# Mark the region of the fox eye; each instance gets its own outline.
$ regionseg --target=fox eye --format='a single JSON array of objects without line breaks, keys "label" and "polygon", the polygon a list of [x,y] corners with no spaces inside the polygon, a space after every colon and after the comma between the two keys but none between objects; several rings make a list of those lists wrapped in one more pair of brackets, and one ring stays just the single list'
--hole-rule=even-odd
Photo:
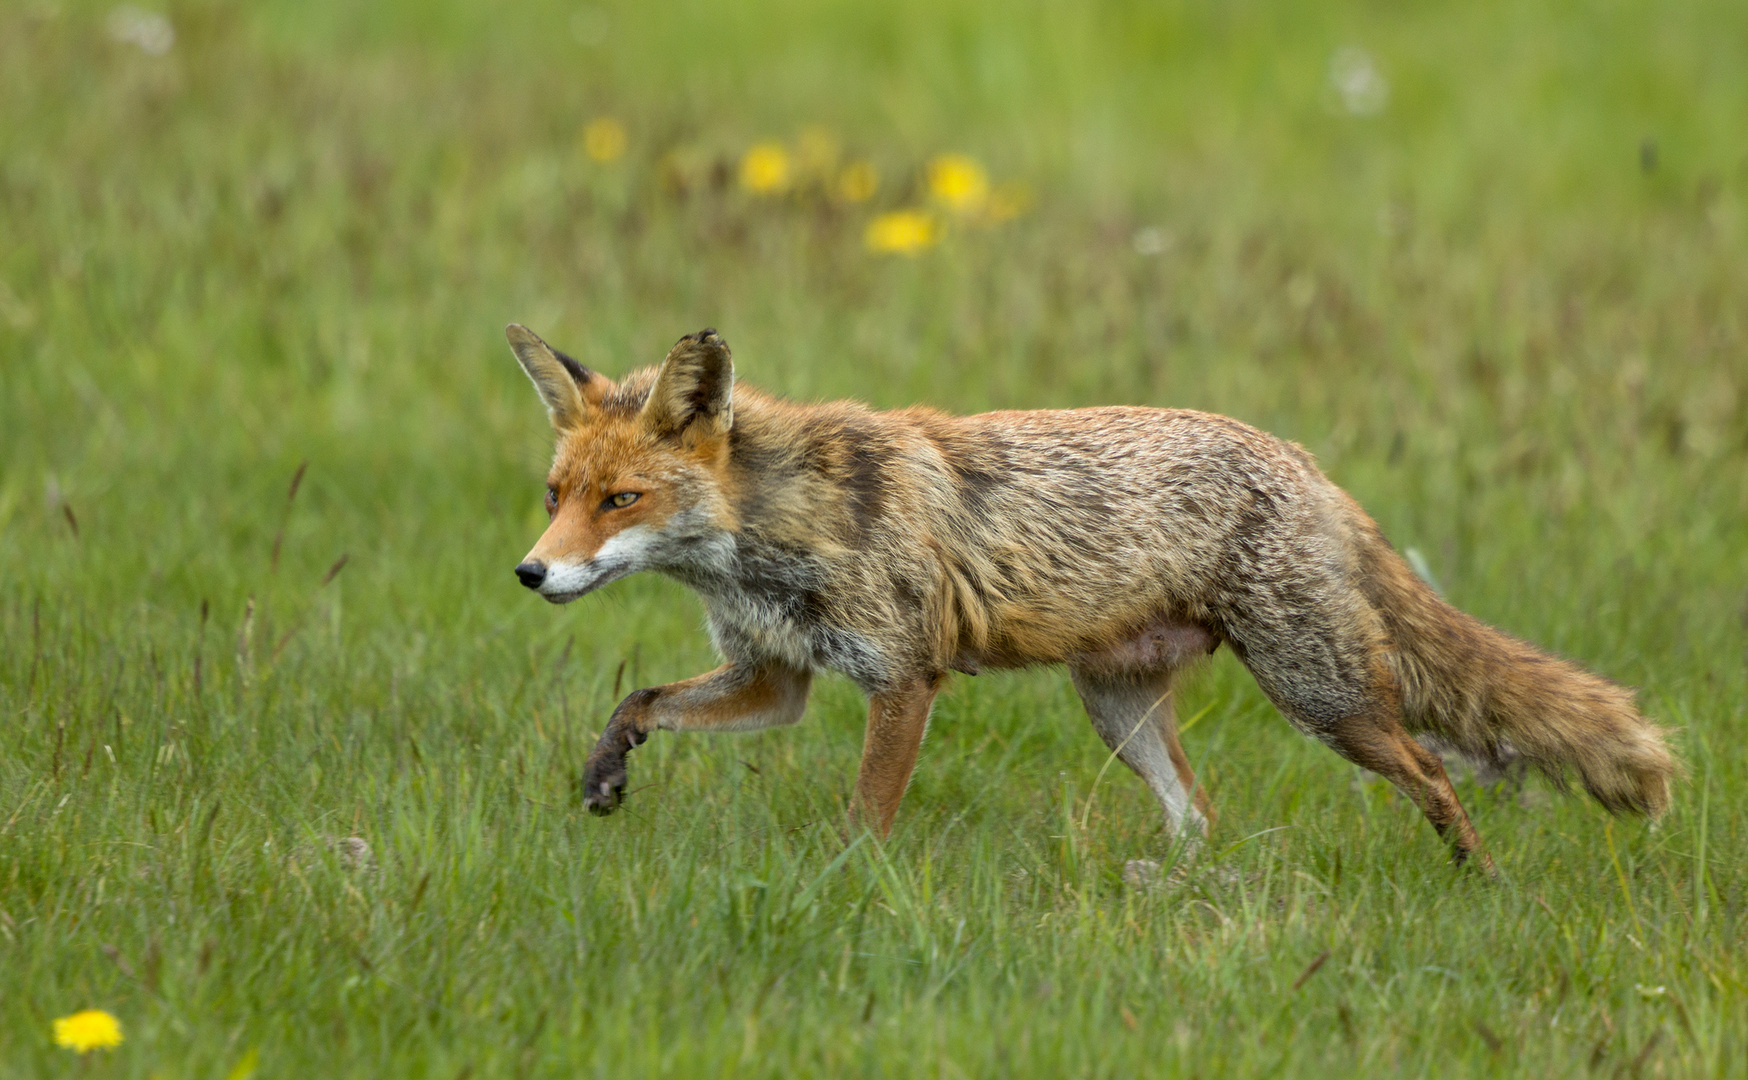
[{"label": "fox eye", "polygon": [[609,496],[605,501],[605,507],[615,509],[627,507],[637,501],[640,496],[637,492],[622,492]]},{"label": "fox eye", "polygon": [[549,517],[556,513],[558,502],[558,496],[555,489],[548,488],[545,495],[545,506],[548,512]]}]

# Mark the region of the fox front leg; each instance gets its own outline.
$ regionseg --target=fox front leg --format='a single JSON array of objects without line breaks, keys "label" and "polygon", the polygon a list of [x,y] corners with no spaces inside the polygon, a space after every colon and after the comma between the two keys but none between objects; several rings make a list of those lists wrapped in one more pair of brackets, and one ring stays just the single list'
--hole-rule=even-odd
[{"label": "fox front leg", "polygon": [[914,679],[870,698],[864,748],[851,808],[851,820],[885,838],[889,833],[902,797],[914,770],[933,702],[946,680],[937,675]]},{"label": "fox front leg", "polygon": [[795,723],[803,713],[811,679],[810,672],[779,665],[759,667],[730,663],[697,677],[630,693],[616,708],[583,769],[584,804],[592,813],[609,814],[621,803],[627,780],[626,756],[656,730],[748,731]]}]

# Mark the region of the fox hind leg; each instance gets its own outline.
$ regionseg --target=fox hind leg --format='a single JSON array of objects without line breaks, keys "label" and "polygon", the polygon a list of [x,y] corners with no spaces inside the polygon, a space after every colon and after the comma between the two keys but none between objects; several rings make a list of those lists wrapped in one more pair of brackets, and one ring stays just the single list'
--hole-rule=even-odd
[{"label": "fox hind leg", "polygon": [[1410,737],[1392,712],[1381,709],[1376,713],[1341,721],[1331,729],[1326,741],[1347,759],[1385,777],[1413,800],[1451,849],[1453,864],[1462,865],[1472,857],[1490,875],[1494,869],[1490,858],[1482,849],[1480,838],[1462,805],[1440,758]]},{"label": "fox hind leg", "polygon": [[1212,812],[1203,789],[1199,787],[1179,740],[1171,686],[1173,670],[1112,673],[1071,667],[1071,677],[1097,733],[1122,761],[1144,781],[1161,804],[1169,833],[1195,842],[1207,836]]},{"label": "fox hind leg", "polygon": [[1267,695],[1297,728],[1325,743],[1349,761],[1383,775],[1412,800],[1451,848],[1453,862],[1460,865],[1472,858],[1490,874],[1493,866],[1438,756],[1417,743],[1403,727],[1400,691],[1395,677],[1383,661],[1382,635],[1362,618],[1349,620],[1302,615],[1290,626],[1236,626],[1227,638]]}]

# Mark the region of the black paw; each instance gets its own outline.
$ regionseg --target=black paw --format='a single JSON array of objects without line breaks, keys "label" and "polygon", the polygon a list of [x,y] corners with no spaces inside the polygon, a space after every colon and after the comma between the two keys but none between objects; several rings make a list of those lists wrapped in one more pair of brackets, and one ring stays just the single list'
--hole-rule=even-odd
[{"label": "black paw", "polygon": [[610,814],[620,805],[627,782],[627,770],[623,757],[611,761],[591,762],[585,767],[583,779],[583,799],[585,807],[592,813],[598,815]]},{"label": "black paw", "polygon": [[[627,780],[626,755],[646,741],[649,734],[637,730],[634,725],[623,722],[617,712],[583,767],[582,794],[585,807],[595,815],[611,814],[622,802]],[[654,693],[646,689],[633,694],[631,698]]]}]

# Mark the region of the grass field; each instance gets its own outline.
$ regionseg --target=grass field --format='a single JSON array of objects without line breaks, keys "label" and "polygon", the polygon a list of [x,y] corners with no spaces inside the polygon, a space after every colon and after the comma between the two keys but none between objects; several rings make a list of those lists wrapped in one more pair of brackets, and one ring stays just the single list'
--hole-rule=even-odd
[{"label": "grass field", "polygon": [[[100,5],[21,2],[0,8],[0,991],[0,1077],[997,1076],[1743,1076],[1748,1056],[1748,47],[1738,4],[974,3],[544,5],[200,3],[173,4],[167,25]],[[1689,773],[1657,829],[1545,790],[1459,787],[1503,874],[1494,884],[1448,870],[1434,834],[1400,796],[1293,733],[1224,651],[1181,696],[1187,745],[1222,815],[1209,852],[1162,889],[1125,887],[1124,860],[1175,857],[1142,784],[1108,759],[1060,671],[958,679],[943,699],[891,842],[845,844],[840,823],[862,736],[862,699],[848,681],[821,680],[801,726],[754,736],[658,736],[634,756],[628,811],[604,820],[582,813],[572,784],[617,694],[714,665],[697,602],[671,582],[634,579],[560,610],[527,595],[510,571],[539,533],[548,430],[500,333],[514,319],[610,374],[656,361],[679,334],[714,324],[733,345],[741,378],[783,395],[971,409],[1125,402],[1214,409],[1304,443],[1463,608],[1629,684],[1673,735]],[[933,205],[926,166],[944,152],[979,161],[1013,218]],[[903,208],[929,208],[940,241],[909,257],[868,250],[867,224]],[[80,1060],[52,1043],[53,1020],[87,1007],[115,1014],[126,1041]],[[780,191],[745,190],[741,155],[775,139],[792,168]],[[859,201],[839,181],[854,161],[880,179]]]}]

